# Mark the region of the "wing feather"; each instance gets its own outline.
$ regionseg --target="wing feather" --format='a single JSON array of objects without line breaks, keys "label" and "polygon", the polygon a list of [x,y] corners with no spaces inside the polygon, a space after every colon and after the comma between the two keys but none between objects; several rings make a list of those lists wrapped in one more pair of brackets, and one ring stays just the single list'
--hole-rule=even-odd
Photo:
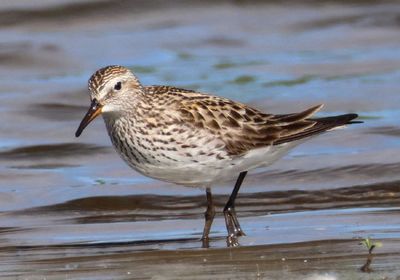
[{"label": "wing feather", "polygon": [[239,156],[253,149],[273,145],[277,145],[297,140],[317,134],[335,127],[348,123],[358,115],[352,114],[327,118],[313,119],[311,117],[324,106],[322,105],[315,106],[298,113],[279,115],[267,114],[241,103],[224,98],[184,89],[172,87],[160,86],[152,86],[146,88],[149,93],[156,94],[161,99],[169,104],[173,104],[180,120],[187,125],[191,125],[195,129],[206,130],[220,139],[225,143],[225,149],[230,156]]}]

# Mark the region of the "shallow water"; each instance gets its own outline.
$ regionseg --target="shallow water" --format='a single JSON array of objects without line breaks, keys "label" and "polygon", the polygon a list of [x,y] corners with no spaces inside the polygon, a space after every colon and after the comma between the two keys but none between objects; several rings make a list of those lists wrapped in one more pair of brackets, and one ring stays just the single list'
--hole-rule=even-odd
[{"label": "shallow water", "polygon": [[[220,279],[398,279],[400,274],[400,144],[398,83],[400,75],[399,3],[386,1],[314,2],[273,4],[223,1],[199,4],[188,1],[151,4],[147,2],[68,1],[37,0],[0,3],[0,117],[2,121],[0,143],[0,275],[4,279]],[[210,250],[200,249],[205,195],[203,190],[173,185],[146,178],[129,169],[113,150],[101,120],[94,121],[77,140],[74,133],[89,103],[86,87],[88,77],[98,68],[110,64],[121,64],[131,67],[145,84],[168,84],[211,92],[244,102],[273,113],[291,113],[322,102],[326,104],[319,116],[352,112],[358,112],[365,123],[319,136],[299,146],[270,168],[253,172],[246,179],[237,202],[238,216],[247,235],[240,240],[241,248],[226,249],[223,217],[219,213],[212,229]],[[359,242],[366,237],[382,242],[383,247],[375,249],[374,272],[367,275],[359,272],[368,252]],[[230,193],[232,183],[214,188],[217,206],[221,209]]]}]

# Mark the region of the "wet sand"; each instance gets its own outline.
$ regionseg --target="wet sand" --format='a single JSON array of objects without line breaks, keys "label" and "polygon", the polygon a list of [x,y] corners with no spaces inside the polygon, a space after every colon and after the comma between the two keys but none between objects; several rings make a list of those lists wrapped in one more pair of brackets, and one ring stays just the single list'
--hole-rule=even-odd
[{"label": "wet sand", "polygon": [[[375,272],[371,274],[362,273],[356,270],[365,262],[365,255],[354,240],[337,240],[306,242],[287,245],[269,245],[247,246],[231,249],[183,250],[160,249],[153,251],[139,251],[145,247],[155,245],[151,242],[139,244],[87,245],[53,246],[49,247],[19,248],[18,257],[23,263],[11,262],[12,273],[8,271],[2,274],[7,275],[4,279],[13,279],[18,275],[25,275],[31,273],[27,279],[44,279],[39,277],[46,275],[46,279],[178,279],[322,279],[326,280],[335,279],[396,279],[400,257],[396,249],[399,245],[399,240],[385,240],[385,249],[381,248],[380,253],[375,254]],[[180,241],[173,241],[167,242],[157,241],[158,246],[179,245]]]},{"label": "wet sand", "polygon": [[[399,105],[398,83],[400,75],[399,3],[390,1],[320,2],[316,1],[273,3],[223,1],[198,3],[179,0],[170,4],[124,1],[36,1],[0,4],[0,116],[2,120],[0,146],[0,278],[5,279],[346,279],[400,279],[400,178]],[[223,216],[219,211],[211,233],[211,249],[200,249],[205,205],[205,190],[173,185],[146,178],[128,168],[113,150],[101,119],[93,122],[79,139],[74,138],[74,133],[89,103],[86,87],[87,80],[93,71],[108,64],[121,64],[133,68],[144,84],[167,84],[211,92],[244,102],[271,113],[291,113],[322,102],[326,104],[319,116],[356,112],[365,123],[319,136],[299,146],[271,167],[253,172],[246,179],[237,201],[238,216],[247,235],[241,239],[239,248],[226,248]],[[373,273],[367,274],[358,271],[367,258],[367,249],[359,243],[368,236],[384,245],[374,250]],[[234,182],[214,188],[217,206],[221,211]]]}]

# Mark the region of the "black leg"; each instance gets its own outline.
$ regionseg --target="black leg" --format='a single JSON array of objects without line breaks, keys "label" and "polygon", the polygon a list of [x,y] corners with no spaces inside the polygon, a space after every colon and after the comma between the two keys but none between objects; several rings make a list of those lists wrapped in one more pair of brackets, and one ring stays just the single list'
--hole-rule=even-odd
[{"label": "black leg", "polygon": [[215,205],[214,207],[211,191],[211,189],[207,187],[206,191],[207,205],[207,209],[205,213],[205,224],[202,237],[202,247],[204,248],[208,248],[209,246],[209,235],[212,223],[215,216]]},{"label": "black leg", "polygon": [[224,213],[225,221],[228,233],[227,240],[227,245],[230,247],[239,245],[236,237],[245,235],[240,225],[236,215],[235,208],[235,200],[241,185],[244,179],[247,174],[247,170],[240,173],[233,190],[230,196],[228,201],[225,206],[223,211]]}]

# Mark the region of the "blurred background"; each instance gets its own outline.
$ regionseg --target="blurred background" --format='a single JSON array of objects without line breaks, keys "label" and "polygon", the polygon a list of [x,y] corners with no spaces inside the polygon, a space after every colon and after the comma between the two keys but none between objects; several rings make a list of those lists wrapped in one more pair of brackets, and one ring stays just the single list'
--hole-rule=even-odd
[{"label": "blurred background", "polygon": [[[0,2],[0,229],[0,275],[4,277],[28,277],[107,279],[162,276],[188,279],[187,266],[192,266],[191,276],[224,275],[256,276],[289,279],[319,271],[338,271],[351,279],[362,277],[353,270],[361,261],[364,250],[358,243],[359,238],[370,237],[384,241],[376,264],[378,273],[394,278],[399,261],[400,235],[400,166],[399,91],[400,69],[400,3],[396,1],[181,1],[20,0]],[[205,205],[204,190],[168,184],[141,176],[125,165],[113,149],[101,118],[92,123],[78,140],[73,134],[90,104],[86,81],[97,68],[114,64],[130,67],[145,85],[166,84],[208,92],[243,102],[270,113],[292,113],[320,103],[326,104],[319,116],[357,112],[364,123],[322,135],[298,147],[270,168],[253,172],[246,179],[238,198],[237,213],[248,236],[241,239],[240,255],[248,261],[232,260],[232,251],[225,248],[225,226],[221,215],[217,216],[212,232],[211,250],[199,251]],[[222,207],[231,191],[233,183],[219,186],[214,191],[218,205]],[[326,263],[328,258],[350,256],[341,263]],[[302,252],[309,250],[308,258],[316,258],[305,267]],[[315,252],[313,243],[332,246]],[[204,266],[206,261],[213,258],[220,261],[217,265]],[[285,253],[292,256],[293,262],[282,263]],[[182,259],[174,259],[174,252],[182,253]]]}]

